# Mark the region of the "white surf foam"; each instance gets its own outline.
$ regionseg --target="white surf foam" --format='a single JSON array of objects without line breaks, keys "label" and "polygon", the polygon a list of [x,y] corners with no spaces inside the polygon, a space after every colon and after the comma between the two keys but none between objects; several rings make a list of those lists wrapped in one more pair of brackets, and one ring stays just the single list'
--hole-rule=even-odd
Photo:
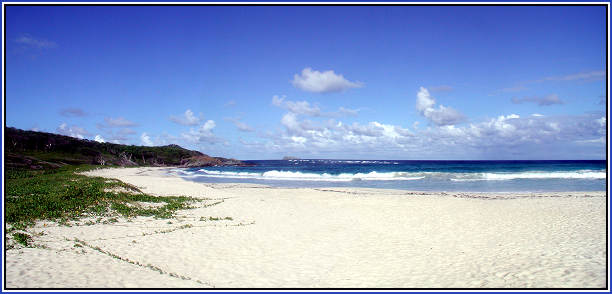
[{"label": "white surf foam", "polygon": [[442,172],[378,172],[374,171],[366,173],[344,173],[340,174],[320,173],[311,173],[295,171],[285,171],[273,170],[259,173],[255,172],[246,172],[224,171],[205,169],[201,169],[196,173],[188,171],[183,171],[183,175],[193,177],[227,178],[238,179],[274,180],[293,181],[323,181],[340,182],[357,181],[361,180],[366,181],[406,181],[428,179],[458,181],[496,181],[520,179],[606,179],[606,171],[596,170],[563,171],[555,172],[532,171],[509,173],[464,173]]},{"label": "white surf foam", "polygon": [[536,171],[512,173],[477,173],[467,176],[451,178],[451,181],[483,181],[481,180],[490,181],[503,180],[526,179],[606,179],[606,171],[582,170],[577,171],[567,172],[540,172]]},{"label": "white surf foam", "polygon": [[400,172],[380,172],[358,173],[354,174],[346,173],[335,175],[327,173],[320,174],[314,173],[308,173],[288,171],[282,171],[274,170],[261,173],[242,172],[220,171],[200,169],[200,176],[208,177],[227,178],[253,179],[268,180],[302,181],[343,181],[366,180],[414,180],[423,179],[425,176],[414,176],[410,173]]}]

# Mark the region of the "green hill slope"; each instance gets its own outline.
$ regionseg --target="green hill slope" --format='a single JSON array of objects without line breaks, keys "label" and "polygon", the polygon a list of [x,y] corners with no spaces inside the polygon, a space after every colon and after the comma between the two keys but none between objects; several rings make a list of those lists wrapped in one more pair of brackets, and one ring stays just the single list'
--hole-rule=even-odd
[{"label": "green hill slope", "polygon": [[6,167],[36,169],[53,168],[65,165],[88,164],[116,166],[183,166],[188,167],[226,165],[245,165],[241,161],[217,157],[211,157],[200,152],[186,149],[176,145],[158,146],[152,147],[104,143],[44,132],[26,131],[10,127],[5,129],[4,140]]}]

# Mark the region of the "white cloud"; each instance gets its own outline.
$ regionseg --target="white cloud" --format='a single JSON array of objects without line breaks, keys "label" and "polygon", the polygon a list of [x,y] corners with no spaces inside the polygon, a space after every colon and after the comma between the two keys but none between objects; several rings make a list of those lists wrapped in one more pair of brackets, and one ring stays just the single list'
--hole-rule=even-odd
[{"label": "white cloud", "polygon": [[199,124],[201,119],[195,116],[193,112],[189,109],[187,109],[184,114],[180,116],[176,116],[172,115],[170,118],[170,120],[176,123],[183,125],[190,126],[194,126]]},{"label": "white cloud", "polygon": [[59,134],[67,136],[76,137],[74,138],[84,139],[86,135],[87,136],[90,134],[83,128],[78,126],[72,125],[74,126],[69,126],[65,123],[62,123],[56,130]]},{"label": "white cloud", "polygon": [[286,97],[286,95],[280,95],[282,96],[276,95],[275,94],[272,98],[272,103],[274,106],[283,107],[283,104]]},{"label": "white cloud", "polygon": [[554,156],[553,150],[557,150],[566,156],[579,154],[580,150],[571,154],[561,150],[571,148],[572,144],[577,141],[594,143],[599,142],[598,138],[606,132],[591,115],[573,116],[545,116],[538,117],[530,116],[523,118],[515,114],[505,115],[478,123],[468,125],[470,126],[448,128],[449,126],[428,129],[417,134],[417,140],[422,142],[425,137],[437,144],[429,146],[438,148],[440,152],[449,152],[461,150],[465,153],[486,154],[495,158],[550,158]]},{"label": "white cloud", "polygon": [[132,129],[128,128],[121,128],[117,130],[111,128],[111,129],[107,128],[107,126],[105,125],[98,124],[98,128],[105,131],[105,135],[104,136],[106,141],[113,142],[113,143],[118,142],[120,142],[116,144],[125,144],[129,142],[132,138],[132,134],[133,135],[138,133]]},{"label": "white cloud", "polygon": [[358,88],[363,86],[362,83],[356,82],[352,82],[344,78],[342,74],[337,74],[332,70],[322,72],[308,68],[302,70],[301,74],[295,74],[292,83],[295,87],[305,91],[319,93],[340,92],[352,88]]},{"label": "white cloud", "polygon": [[[511,113],[460,126],[451,124],[441,125],[435,124],[418,128],[418,123],[414,123],[410,129],[402,126],[375,121],[364,123],[353,122],[347,123],[333,119],[318,122],[305,119],[292,112],[286,112],[279,121],[284,129],[261,136],[265,141],[243,143],[244,148],[260,153],[289,153],[301,156],[336,157],[340,158],[355,157],[371,158],[375,157],[414,158],[464,158],[468,159],[487,158],[521,159],[554,158],[555,154],[568,155],[564,149],[589,150],[590,154],[604,154],[601,143],[601,137],[606,137],[605,116],[590,114],[575,116],[522,116]],[[425,111],[435,106],[424,91],[419,108]]]},{"label": "white cloud", "polygon": [[341,116],[357,116],[360,110],[361,109],[352,109],[346,108],[341,106],[340,108],[339,106],[338,115]]},{"label": "white cloud", "polygon": [[297,121],[297,116],[295,113],[289,112],[284,115],[281,120],[281,124],[287,128],[287,130],[292,131],[292,132],[299,131],[300,129],[299,123]]},{"label": "white cloud", "polygon": [[137,142],[138,138],[133,138],[132,135],[138,133],[129,127],[137,126],[137,124],[133,122],[122,117],[113,118],[109,117],[104,118],[104,123],[97,123],[96,125],[98,129],[104,132],[104,136],[108,142],[120,142],[116,144],[126,144],[130,142]]},{"label": "white cloud", "polygon": [[493,96],[497,95],[501,93],[506,93],[519,92],[524,91],[529,89],[523,85],[516,85],[516,86],[499,89],[492,92],[489,96]]},{"label": "white cloud", "polygon": [[529,89],[522,85],[516,85],[518,86],[504,88],[498,91],[503,92],[518,92],[527,90]]},{"label": "white cloud", "polygon": [[223,141],[214,135],[213,130],[216,126],[216,123],[212,120],[208,120],[197,128],[191,128],[189,132],[181,134],[181,137],[185,140],[191,143],[210,143],[214,144],[215,143]]},{"label": "white cloud", "polygon": [[361,109],[352,109],[343,107],[339,107],[338,111],[332,112],[324,112],[316,105],[312,105],[306,101],[291,101],[287,100],[285,95],[280,96],[278,95],[273,95],[271,103],[273,105],[287,110],[291,113],[298,115],[303,115],[313,117],[328,117],[357,116],[360,110]]},{"label": "white cloud", "polygon": [[292,136],[291,139],[293,142],[298,144],[303,145],[305,142],[306,144],[307,139],[304,137],[296,136]]},{"label": "white cloud", "polygon": [[435,101],[431,96],[426,88],[421,87],[418,93],[417,94],[416,107],[419,112],[423,112],[431,108],[435,105]]},{"label": "white cloud", "polygon": [[216,125],[214,121],[212,120],[208,120],[202,125],[201,129],[208,132],[212,130]]},{"label": "white cloud", "polygon": [[306,101],[286,101],[285,103],[286,107],[289,111],[294,113],[299,114],[310,116],[320,116],[321,114],[321,110],[316,106],[312,106]]},{"label": "white cloud", "polygon": [[44,39],[38,39],[28,35],[24,35],[14,40],[16,41],[14,42],[24,45],[35,48],[41,49],[45,49],[54,48],[58,46],[55,42],[46,40]]},{"label": "white cloud", "polygon": [[521,118],[519,116],[514,114],[511,114],[507,116],[502,115],[495,119],[492,119],[488,122],[483,123],[475,128],[480,132],[484,131],[489,133],[496,132],[498,136],[503,137],[510,137],[517,129],[516,125],[509,120],[517,119]]},{"label": "white cloud", "polygon": [[299,151],[310,152],[314,152],[318,150],[322,152],[334,151],[338,152],[342,151],[359,150],[364,148],[369,149],[373,152],[378,148],[387,149],[399,146],[399,141],[409,139],[415,135],[409,130],[398,126],[373,121],[366,124],[361,124],[357,123],[347,124],[331,119],[325,122],[315,122],[307,120],[301,120],[297,114],[288,111],[281,119],[281,124],[285,128],[279,133],[265,135],[271,141],[258,144],[248,143],[245,147],[254,149],[261,148],[275,151],[284,150],[287,152]]},{"label": "white cloud", "polygon": [[105,141],[103,137],[98,134],[97,134],[94,139],[94,141],[101,143],[105,143]]},{"label": "white cloud", "polygon": [[311,106],[309,102],[305,101],[285,101],[286,96],[282,96],[274,95],[272,99],[272,104],[279,107],[286,109],[294,114],[298,114],[312,116],[321,116],[321,110],[316,106]]},{"label": "white cloud", "polygon": [[153,146],[153,142],[151,140],[149,135],[145,132],[143,133],[142,133],[140,137],[141,141],[141,145],[146,146]]},{"label": "white cloud", "polygon": [[369,123],[373,125],[382,129],[382,135],[385,137],[394,139],[405,136],[412,136],[412,132],[407,129],[397,126],[379,123],[380,122],[373,122]]},{"label": "white cloud", "polygon": [[233,123],[239,131],[246,132],[253,132],[254,130],[254,129],[245,123],[239,120],[241,119],[238,118],[227,118],[225,119]]},{"label": "white cloud", "polygon": [[417,93],[416,106],[417,110],[425,117],[435,124],[439,126],[449,125],[453,125],[463,121],[464,120],[464,116],[453,108],[442,106],[444,105],[439,105],[437,110],[434,107],[435,103],[435,99],[432,97],[427,89],[421,86],[419,92]]},{"label": "white cloud", "polygon": [[114,118],[106,117],[105,120],[106,126],[111,127],[126,127],[137,126],[137,124],[122,117]]},{"label": "white cloud", "polygon": [[605,78],[606,74],[606,72],[602,70],[597,70],[599,71],[584,72],[578,73],[562,76],[558,76],[548,77],[544,78],[545,81],[562,81],[583,80],[588,80],[601,79]]},{"label": "white cloud", "polygon": [[546,95],[548,96],[538,97],[527,97],[519,98],[515,97],[510,100],[515,104],[530,103],[535,103],[539,105],[540,106],[548,106],[556,104],[563,104],[564,102],[559,98],[557,94]]},{"label": "white cloud", "polygon": [[118,134],[123,135],[132,135],[138,133],[134,130],[129,128],[123,128],[118,131]]},{"label": "white cloud", "polygon": [[495,95],[504,92],[516,92],[523,91],[528,89],[525,85],[537,83],[549,82],[554,81],[590,81],[601,80],[606,77],[606,72],[602,70],[595,70],[597,71],[583,72],[577,73],[561,76],[553,76],[547,77],[540,79],[534,80],[524,81],[512,87],[505,88],[495,91],[491,95]]},{"label": "white cloud", "polygon": [[601,145],[605,144],[605,136],[604,138],[603,136],[596,139],[584,140],[577,140],[574,142],[581,144],[601,144]]},{"label": "white cloud", "polygon": [[87,115],[82,109],[76,108],[65,108],[60,110],[60,115],[67,117],[83,117]]},{"label": "white cloud", "polygon": [[235,121],[234,123],[238,130],[245,132],[253,132],[254,130],[253,128],[246,124],[240,121]]},{"label": "white cloud", "polygon": [[356,122],[350,125],[345,125],[341,130],[345,131],[349,136],[372,137],[379,137],[383,135],[384,128],[382,128],[381,124],[377,122],[371,122],[365,125],[360,124]]}]

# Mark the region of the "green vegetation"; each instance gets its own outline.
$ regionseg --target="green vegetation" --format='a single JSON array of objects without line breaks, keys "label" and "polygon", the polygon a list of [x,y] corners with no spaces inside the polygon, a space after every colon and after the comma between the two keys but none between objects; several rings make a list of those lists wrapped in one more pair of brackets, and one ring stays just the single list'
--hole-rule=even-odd
[{"label": "green vegetation", "polygon": [[[82,217],[94,217],[83,224],[86,225],[115,223],[119,221],[118,217],[125,217],[128,221],[137,216],[147,216],[157,218],[172,218],[177,210],[190,208],[190,204],[199,200],[194,198],[181,196],[157,197],[146,194],[136,187],[117,180],[85,176],[78,173],[102,166],[175,166],[238,165],[243,163],[236,160],[208,156],[196,151],[188,150],[176,145],[152,147],[104,143],[48,133],[5,128],[5,224],[7,229],[5,237],[12,236],[14,242],[6,248],[11,248],[15,244],[20,244],[25,247],[32,247],[34,235],[28,234],[28,228],[39,220],[50,220],[69,227]],[[223,200],[203,207],[220,204]]]},{"label": "green vegetation", "polygon": [[204,217],[200,217],[199,221],[212,221],[229,220],[233,220],[233,218],[231,217],[223,217],[225,218],[217,217],[207,217],[209,218]]},{"label": "green vegetation", "polygon": [[118,166],[177,166],[181,165],[198,166],[225,165],[243,165],[244,163],[238,160],[218,157],[211,157],[196,151],[185,149],[177,145],[157,146],[140,146],[105,143],[42,132],[26,131],[13,128],[5,128],[5,150],[6,166],[19,168],[36,169],[56,168],[66,165],[73,165],[88,164]]},{"label": "green vegetation", "polygon": [[13,236],[14,240],[18,243],[25,247],[30,247],[32,241],[32,237],[30,235],[23,233],[14,233]]},{"label": "green vegetation", "polygon": [[[144,264],[137,261],[132,260],[126,257],[123,257],[105,250],[97,246],[91,245],[82,240],[75,238],[74,241],[75,242],[74,247],[81,247],[85,246],[90,248],[94,250],[118,260],[155,271],[161,274],[169,275],[169,276],[182,279],[183,280],[192,280],[192,278],[182,275],[164,270],[157,266],[149,264]],[[205,285],[212,286],[211,284],[198,280],[194,280],[196,283]]]},{"label": "green vegetation", "polygon": [[67,164],[72,165],[87,164],[128,166],[141,165],[180,165],[182,161],[195,156],[202,156],[203,154],[199,152],[185,149],[177,145],[158,146],[154,147],[126,145],[99,142],[74,138],[55,134],[31,131],[26,131],[13,128],[5,128],[5,148],[7,166],[35,169],[56,168]]},{"label": "green vegetation", "polygon": [[12,225],[12,229],[23,229],[37,220],[48,219],[66,223],[67,220],[75,220],[85,216],[113,217],[107,222],[114,222],[118,221],[114,216],[132,217],[139,216],[150,216],[158,218],[172,218],[176,210],[189,208],[189,204],[199,200],[183,196],[157,197],[145,194],[136,187],[119,181],[98,177],[88,177],[77,173],[95,168],[95,166],[67,166],[55,169],[37,170],[15,169],[6,169],[5,203],[6,207],[5,219],[7,223]]}]

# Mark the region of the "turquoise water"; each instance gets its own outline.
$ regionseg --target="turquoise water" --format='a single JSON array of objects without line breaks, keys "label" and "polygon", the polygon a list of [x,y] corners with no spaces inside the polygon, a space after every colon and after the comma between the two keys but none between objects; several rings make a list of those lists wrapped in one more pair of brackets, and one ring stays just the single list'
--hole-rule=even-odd
[{"label": "turquoise water", "polygon": [[284,187],[359,187],[382,188],[429,191],[462,191],[485,192],[489,191],[504,192],[527,191],[606,191],[606,161],[595,160],[587,161],[415,161],[393,160],[341,160],[299,159],[297,160],[278,160],[246,161],[254,166],[242,167],[214,167],[178,169],[173,172],[187,179],[200,182],[217,183],[253,183]]}]

